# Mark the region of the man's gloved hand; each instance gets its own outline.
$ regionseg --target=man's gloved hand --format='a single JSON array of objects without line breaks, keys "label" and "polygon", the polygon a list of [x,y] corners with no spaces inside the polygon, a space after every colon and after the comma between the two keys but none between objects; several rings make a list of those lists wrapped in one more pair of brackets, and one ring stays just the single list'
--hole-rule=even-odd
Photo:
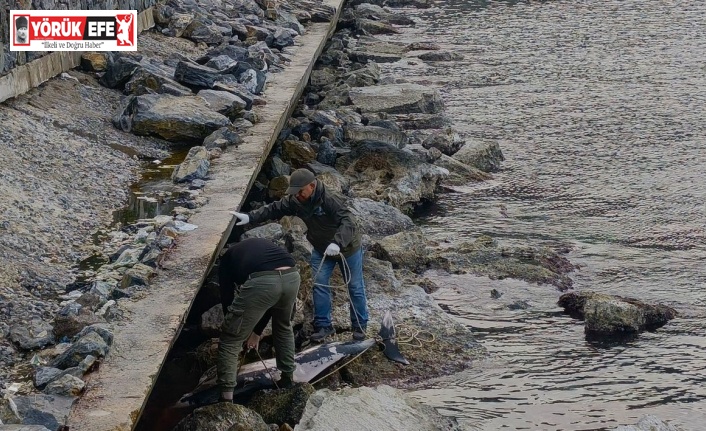
[{"label": "man's gloved hand", "polygon": [[250,220],[248,215],[244,213],[242,213],[231,211],[230,213],[236,217],[239,221],[236,224],[236,226],[239,226],[248,224]]},{"label": "man's gloved hand", "polygon": [[340,247],[335,243],[331,243],[327,248],[325,251],[325,255],[330,256],[335,256],[339,254],[340,252]]}]

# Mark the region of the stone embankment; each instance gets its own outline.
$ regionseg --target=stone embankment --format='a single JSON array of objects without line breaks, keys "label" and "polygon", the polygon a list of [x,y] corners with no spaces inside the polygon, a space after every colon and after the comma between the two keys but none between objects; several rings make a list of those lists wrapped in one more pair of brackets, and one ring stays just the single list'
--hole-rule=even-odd
[{"label": "stone embankment", "polygon": [[[464,142],[444,114],[444,102],[436,89],[382,73],[378,64],[413,56],[425,61],[452,61],[459,55],[441,51],[431,42],[407,44],[380,41],[375,35],[395,33],[414,22],[384,6],[430,6],[427,0],[389,0],[343,2],[230,0],[217,9],[210,2],[183,3],[175,0],[153,7],[154,30],[140,35],[138,54],[83,55],[80,71],[74,71],[0,107],[1,137],[10,144],[1,148],[3,193],[0,248],[3,257],[0,338],[1,383],[5,396],[0,405],[0,419],[5,423],[39,424],[53,431],[65,425],[78,430],[130,429],[135,425],[167,353],[187,317],[197,291],[201,290],[194,312],[202,312],[200,334],[208,350],[222,316],[220,300],[204,280],[226,241],[260,235],[285,245],[297,259],[303,278],[294,322],[302,339],[311,331],[311,247],[304,238],[303,223],[294,217],[234,232],[229,209],[249,210],[283,195],[291,169],[309,168],[328,186],[346,196],[361,225],[366,253],[364,272],[371,314],[369,335],[374,337],[384,312],[391,309],[401,332],[417,344],[401,346],[411,365],[392,364],[379,351],[370,351],[319,384],[333,390],[349,385],[416,387],[430,378],[462,370],[485,352],[469,331],[437,306],[429,294],[438,288],[422,274],[429,269],[501,278],[512,277],[565,290],[573,285],[567,274],[576,268],[558,250],[499,247],[492,238],[483,237],[454,248],[428,241],[410,217],[447,185],[488,180],[504,160],[497,143]],[[250,424],[250,429],[270,429],[267,424],[319,430],[331,425],[333,407],[353,397],[361,403],[354,416],[385,413],[387,417],[360,426],[437,429],[455,429],[456,424],[387,387],[315,393],[312,387],[302,384],[290,392],[265,394],[246,407],[221,404],[197,410],[175,429],[224,429]],[[157,183],[175,196],[170,214],[135,220],[111,230],[111,213],[127,200],[127,187],[140,175],[167,179]],[[333,314],[338,340],[350,337],[345,289],[337,287]],[[166,162],[174,153],[185,154],[174,166]],[[272,355],[266,338],[261,345],[262,355]],[[72,266],[80,260],[93,262],[89,269]],[[271,397],[283,397],[290,401],[275,403]]]}]

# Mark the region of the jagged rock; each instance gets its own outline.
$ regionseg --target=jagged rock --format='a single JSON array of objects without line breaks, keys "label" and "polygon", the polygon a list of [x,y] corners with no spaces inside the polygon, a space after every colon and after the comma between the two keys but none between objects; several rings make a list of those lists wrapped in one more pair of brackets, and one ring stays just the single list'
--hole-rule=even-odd
[{"label": "jagged rock", "polygon": [[76,314],[59,314],[54,317],[54,332],[57,338],[72,337],[80,332],[84,328],[91,325],[99,323],[105,323],[104,319],[87,310],[82,309]]},{"label": "jagged rock", "polygon": [[436,165],[446,169],[450,172],[449,176],[444,182],[448,184],[457,185],[464,185],[469,183],[469,181],[485,181],[492,179],[492,175],[471,166],[465,164],[453,158],[439,152],[439,156],[432,162]]},{"label": "jagged rock", "polygon": [[384,237],[372,243],[369,249],[373,257],[391,262],[394,268],[407,268],[415,271],[425,269],[428,262],[426,246],[426,240],[423,234],[420,230],[409,230],[392,235]]},{"label": "jagged rock", "polygon": [[201,88],[213,88],[215,83],[221,80],[226,79],[224,73],[218,70],[188,61],[181,61],[177,63],[174,74],[174,79],[180,83],[190,87]]},{"label": "jagged rock", "polygon": [[583,291],[567,293],[561,296],[558,302],[559,306],[564,307],[566,313],[574,317],[585,321],[585,333],[588,338],[597,338],[615,336],[630,336],[645,331],[653,331],[663,326],[670,320],[676,317],[677,313],[673,308],[663,305],[651,305],[635,299],[592,292]]},{"label": "jagged rock", "polygon": [[240,238],[241,241],[250,238],[266,238],[276,242],[283,238],[284,232],[282,225],[278,223],[267,223],[267,224],[253,228],[243,233]]},{"label": "jagged rock", "polygon": [[281,176],[273,178],[268,184],[267,193],[269,198],[275,200],[282,198],[286,193],[286,191],[289,185],[289,176]]},{"label": "jagged rock", "polygon": [[463,146],[465,142],[456,131],[451,128],[446,128],[444,129],[433,133],[422,142],[422,146],[425,148],[429,148],[433,147],[439,149],[444,154],[451,156],[457,152]]},{"label": "jagged rock", "polygon": [[37,388],[42,389],[49,383],[62,375],[63,375],[64,371],[57,368],[51,367],[43,367],[39,366],[35,371],[34,378],[34,383]]},{"label": "jagged rock", "polygon": [[138,263],[124,273],[120,283],[120,289],[126,289],[132,286],[148,286],[150,280],[156,273],[153,267]]},{"label": "jagged rock", "polygon": [[113,333],[109,328],[107,324],[103,323],[99,323],[84,327],[79,333],[76,337],[80,338],[89,333],[94,332],[100,336],[105,342],[108,346],[112,345],[113,339],[114,338]]},{"label": "jagged rock", "polygon": [[300,420],[308,400],[315,390],[309,383],[295,384],[292,388],[263,392],[258,392],[246,406],[260,415],[266,423],[288,424],[294,427]]},{"label": "jagged rock", "polygon": [[427,431],[453,431],[460,430],[455,419],[442,416],[434,408],[423,405],[401,391],[385,385],[374,388],[365,387],[355,388],[345,388],[339,391],[325,389],[318,391],[310,397],[300,423],[296,428],[299,431],[327,431],[335,429],[358,430],[406,430]]},{"label": "jagged rock", "polygon": [[141,66],[138,60],[127,56],[120,56],[116,58],[112,55],[107,57],[107,69],[103,76],[99,80],[100,84],[109,88],[118,88],[123,86]]},{"label": "jagged rock", "polygon": [[108,61],[106,53],[83,53],[81,56],[81,60],[80,65],[82,70],[90,72],[102,72],[106,70],[108,65]]},{"label": "jagged rock", "polygon": [[45,427],[53,431],[59,430],[64,426],[72,405],[77,398],[64,396],[41,394],[32,394],[32,395],[16,397],[12,398],[22,423],[25,424],[31,424],[38,427]]},{"label": "jagged rock", "polygon": [[197,95],[205,99],[213,110],[231,119],[231,120],[242,114],[247,104],[244,100],[232,93],[224,91],[210,90],[202,90],[197,93]]},{"label": "jagged rock", "polygon": [[358,197],[363,197],[386,202],[404,211],[410,212],[420,203],[424,200],[432,199],[439,182],[448,176],[448,170],[426,163],[411,153],[399,149],[387,144],[366,141],[352,146],[350,152],[338,158],[336,166],[341,172],[355,179],[351,184],[351,191]]},{"label": "jagged rock", "polygon": [[496,172],[500,169],[500,165],[504,158],[503,154],[497,142],[493,142],[471,143],[467,143],[458,150],[452,157],[461,162],[485,172]]},{"label": "jagged rock", "polygon": [[202,179],[207,178],[209,167],[210,169],[210,158],[208,150],[202,146],[195,146],[190,149],[184,161],[175,168],[172,175],[172,181],[175,183],[185,182],[197,179]]},{"label": "jagged rock", "polygon": [[279,156],[275,155],[270,160],[267,170],[268,177],[273,178],[281,176],[285,176],[290,175],[291,171],[291,167],[280,158]]},{"label": "jagged rock", "polygon": [[369,235],[374,239],[391,235],[412,229],[415,227],[414,223],[411,218],[404,214],[396,207],[380,202],[365,198],[357,198],[349,200],[349,207],[351,211],[356,217],[362,233]]},{"label": "jagged rock", "polygon": [[408,142],[408,136],[403,132],[391,130],[383,127],[356,125],[350,125],[345,128],[345,138],[352,143],[356,143],[366,141],[375,142],[379,142],[391,145],[397,148],[403,148]]},{"label": "jagged rock", "polygon": [[398,34],[401,32],[391,24],[385,22],[379,21],[363,18],[358,18],[355,22],[358,29],[372,35],[389,34]]},{"label": "jagged rock", "polygon": [[185,28],[181,36],[197,43],[204,43],[208,45],[217,45],[224,41],[224,36],[220,30],[215,26],[207,23],[199,19],[195,19]]},{"label": "jagged rock", "polygon": [[147,135],[158,136],[166,140],[174,142],[194,142],[200,145],[205,137],[222,127],[230,125],[230,119],[210,109],[207,103],[203,98],[195,96],[177,97],[164,94],[153,95],[130,96],[124,103],[120,111],[113,120],[114,124],[124,131],[133,133],[137,135]]},{"label": "jagged rock", "polygon": [[217,431],[230,430],[269,431],[269,427],[262,419],[260,415],[249,409],[240,405],[231,403],[219,403],[195,409],[192,413],[177,424],[173,431]]},{"label": "jagged rock", "polygon": [[390,84],[371,87],[350,88],[348,94],[352,103],[364,112],[385,112],[391,114],[408,114],[415,113],[434,114],[443,111],[443,102],[440,95],[436,89],[416,84]]},{"label": "jagged rock", "polygon": [[247,69],[238,76],[238,82],[242,84],[249,92],[256,95],[261,94],[264,89],[266,82],[266,73],[260,70],[251,69]]},{"label": "jagged rock", "polygon": [[208,337],[212,336],[216,337],[219,335],[221,326],[224,321],[224,316],[222,304],[217,304],[201,315],[199,328],[204,335]]},{"label": "jagged rock", "polygon": [[242,144],[243,140],[237,132],[234,126],[229,126],[220,128],[204,139],[203,146],[208,150],[215,148],[225,149],[229,146]]},{"label": "jagged rock", "polygon": [[55,343],[55,336],[53,326],[41,320],[36,319],[24,324],[18,324],[14,325],[10,328],[9,339],[19,347],[24,350],[33,350],[42,348]]},{"label": "jagged rock", "polygon": [[63,353],[53,360],[49,365],[55,368],[64,369],[77,366],[89,355],[96,357],[104,357],[110,349],[103,339],[96,332],[90,332],[79,339],[73,344]]},{"label": "jagged rock", "polygon": [[157,93],[162,93],[180,97],[192,95],[192,91],[187,87],[180,84],[171,78],[171,70],[161,69],[150,64],[142,64],[132,75],[128,81],[124,86],[124,93],[127,94],[139,95]]},{"label": "jagged rock", "polygon": [[316,159],[320,163],[331,166],[335,166],[336,161],[337,157],[337,153],[336,149],[329,139],[323,138],[319,144],[319,148],[317,152]]},{"label": "jagged rock", "polygon": [[642,416],[636,425],[620,426],[611,431],[680,431],[680,429],[652,415]]},{"label": "jagged rock", "polygon": [[85,383],[79,378],[68,374],[66,374],[49,383],[44,390],[44,394],[66,396],[79,396],[85,387]]},{"label": "jagged rock", "polygon": [[[464,242],[453,248],[443,247],[430,251],[430,264],[451,273],[462,274],[472,274],[486,276],[492,279],[512,278],[538,284],[550,284],[562,291],[572,288],[573,282],[567,274],[575,270],[576,266],[558,252],[545,248],[524,247],[506,248],[499,247],[493,239],[487,236],[480,236],[473,242]],[[560,250],[563,254],[567,250]]]},{"label": "jagged rock", "polygon": [[446,51],[434,51],[421,54],[418,57],[423,60],[431,62],[440,61],[459,61],[464,59],[463,55],[457,53]]},{"label": "jagged rock", "polygon": [[282,152],[281,156],[283,160],[291,165],[294,169],[305,167],[307,163],[316,160],[316,152],[312,149],[310,145],[305,142],[289,140],[285,140],[282,144]]},{"label": "jagged rock", "polygon": [[356,17],[377,20],[396,25],[415,25],[414,20],[402,14],[394,13],[382,8],[381,6],[368,3],[363,3],[356,6],[353,13]]}]

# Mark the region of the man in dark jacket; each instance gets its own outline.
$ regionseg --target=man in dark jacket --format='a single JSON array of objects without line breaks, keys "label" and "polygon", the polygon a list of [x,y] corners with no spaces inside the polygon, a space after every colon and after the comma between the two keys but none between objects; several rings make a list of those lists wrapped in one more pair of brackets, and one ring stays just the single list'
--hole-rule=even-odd
[{"label": "man in dark jacket", "polygon": [[342,197],[324,186],[323,182],[317,181],[313,173],[306,169],[297,169],[292,173],[286,195],[281,199],[248,213],[232,213],[240,220],[235,225],[242,225],[280,218],[284,216],[297,216],[303,220],[307,227],[306,237],[313,247],[310,264],[312,272],[315,276],[313,294],[315,331],[311,337],[312,341],[322,341],[326,337],[335,333],[331,318],[332,301],[329,280],[337,263],[345,279],[349,277],[348,288],[350,299],[350,317],[354,340],[363,340],[366,336],[368,314],[362,268],[363,258],[360,235],[355,218],[346,206]]},{"label": "man in dark jacket", "polygon": [[221,330],[217,363],[217,382],[221,389],[221,401],[232,400],[239,366],[239,354],[247,337],[247,348],[256,348],[259,337],[271,317],[272,323],[273,344],[276,352],[276,364],[282,375],[278,383],[279,387],[291,386],[295,367],[294,355],[295,351],[293,330],[290,321],[300,284],[300,275],[296,267],[294,258],[284,249],[266,239],[252,238],[244,240],[229,248],[219,261],[219,284],[225,317]]}]

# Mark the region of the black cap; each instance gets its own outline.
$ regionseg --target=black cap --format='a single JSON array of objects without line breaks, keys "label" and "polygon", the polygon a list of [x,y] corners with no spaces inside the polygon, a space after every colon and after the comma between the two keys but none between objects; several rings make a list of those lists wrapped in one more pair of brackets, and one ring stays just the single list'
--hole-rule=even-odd
[{"label": "black cap", "polygon": [[290,195],[298,193],[303,187],[313,182],[315,179],[313,172],[303,168],[301,168],[294,171],[291,175],[289,181],[289,186],[285,193]]},{"label": "black cap", "polygon": [[18,28],[27,28],[28,26],[28,20],[26,16],[20,16],[16,18],[15,23],[15,27]]}]

